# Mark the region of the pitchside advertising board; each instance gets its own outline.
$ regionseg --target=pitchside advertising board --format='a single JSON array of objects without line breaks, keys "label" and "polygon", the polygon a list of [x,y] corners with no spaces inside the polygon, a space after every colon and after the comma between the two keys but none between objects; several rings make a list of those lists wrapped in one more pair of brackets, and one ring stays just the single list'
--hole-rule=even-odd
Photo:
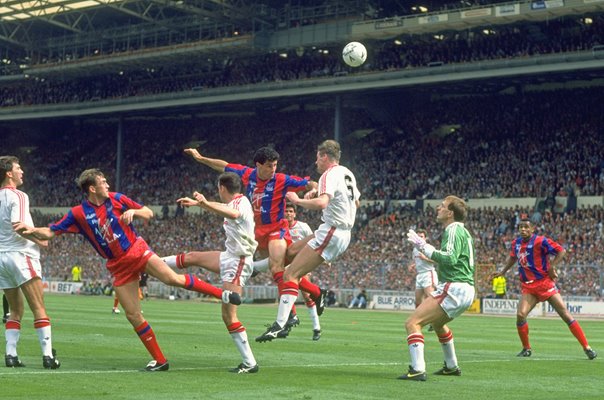
[{"label": "pitchside advertising board", "polygon": [[45,292],[56,293],[70,294],[77,293],[82,286],[82,282],[75,282],[53,281],[48,282],[44,282],[43,284]]},{"label": "pitchside advertising board", "polygon": [[378,309],[405,310],[411,310],[415,309],[415,298],[412,296],[405,296],[383,295],[373,295],[373,308]]},{"label": "pitchside advertising board", "polygon": [[[481,301],[477,299],[468,312],[472,312],[496,315],[506,315],[515,316],[519,300],[513,299],[494,299],[486,298]],[[374,295],[372,299],[372,308],[376,309],[393,310],[405,310],[410,311],[415,309],[415,297],[407,295],[398,296],[394,295]],[[604,302],[572,301],[565,301],[566,307],[573,316],[579,316],[604,317]],[[547,302],[538,304],[530,313],[528,317],[547,316],[558,316],[556,312]]]},{"label": "pitchside advertising board", "polygon": [[[581,316],[604,317],[604,302],[574,301],[565,301],[566,309],[574,316]],[[485,299],[482,300],[482,313],[486,314],[515,315],[517,306],[519,301],[507,299]],[[557,312],[553,309],[549,303],[544,302],[537,305],[528,316],[558,316]]]}]

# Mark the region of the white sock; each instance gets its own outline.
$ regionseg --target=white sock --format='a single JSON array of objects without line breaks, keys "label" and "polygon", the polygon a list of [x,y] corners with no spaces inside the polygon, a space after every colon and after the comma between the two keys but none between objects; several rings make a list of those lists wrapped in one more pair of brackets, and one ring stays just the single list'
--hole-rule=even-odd
[{"label": "white sock", "polygon": [[162,259],[169,267],[173,268],[177,268],[176,262],[177,256],[175,255],[169,255],[171,256],[162,257]]},{"label": "white sock", "polygon": [[234,332],[230,334],[235,344],[243,359],[243,363],[250,367],[256,365],[256,361],[250,347],[248,340],[247,334],[245,329],[242,325],[241,331]]},{"label": "white sock", "polygon": [[41,319],[34,321],[34,326],[40,323],[49,323],[46,325],[35,329],[38,336],[39,341],[41,348],[43,356],[48,356],[52,357],[52,345],[51,326],[48,320]]},{"label": "white sock", "polygon": [[297,296],[286,294],[281,294],[280,298],[276,323],[277,322],[281,327],[284,327],[289,317],[289,315],[297,298]]},{"label": "white sock", "polygon": [[453,336],[450,330],[446,337],[439,337],[445,360],[446,367],[450,369],[458,367],[458,361],[456,355],[454,343]]},{"label": "white sock", "polygon": [[264,259],[253,261],[253,265],[252,263],[254,269],[261,272],[266,272],[269,268],[269,258],[266,258]]},{"label": "white sock", "polygon": [[[17,356],[17,345],[19,341],[20,337],[20,323],[18,321],[17,324],[19,324],[19,328],[15,329],[5,329],[6,347],[6,355]],[[17,322],[13,321],[9,320],[11,322]]]},{"label": "white sock", "polygon": [[320,322],[318,314],[317,315],[316,305],[311,306],[313,307],[307,307],[309,315],[313,325],[313,330],[321,330]]},{"label": "white sock", "polygon": [[410,334],[407,338],[408,345],[410,356],[411,362],[411,366],[415,371],[420,372],[425,372],[426,368],[424,356],[424,337],[420,332],[415,334]]}]

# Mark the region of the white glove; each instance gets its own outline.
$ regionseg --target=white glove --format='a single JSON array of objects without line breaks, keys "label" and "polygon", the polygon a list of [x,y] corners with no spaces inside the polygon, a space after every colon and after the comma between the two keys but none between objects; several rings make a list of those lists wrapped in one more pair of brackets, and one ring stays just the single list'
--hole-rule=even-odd
[{"label": "white glove", "polygon": [[423,250],[423,249],[426,244],[426,243],[425,239],[421,238],[413,229],[409,229],[408,233],[407,234],[407,240],[413,244],[413,246],[419,250]]},{"label": "white glove", "polygon": [[421,238],[413,229],[410,229],[407,234],[407,240],[416,248],[430,258],[435,249],[432,245],[428,244],[425,239]]}]

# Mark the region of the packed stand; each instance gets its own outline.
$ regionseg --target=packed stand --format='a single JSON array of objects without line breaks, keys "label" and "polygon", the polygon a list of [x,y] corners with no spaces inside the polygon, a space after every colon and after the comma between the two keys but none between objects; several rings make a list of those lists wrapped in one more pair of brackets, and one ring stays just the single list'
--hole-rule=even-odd
[{"label": "packed stand", "polygon": [[592,16],[589,25],[583,18],[571,17],[530,24],[499,26],[492,29],[477,29],[453,33],[413,35],[401,38],[400,45],[388,40],[369,47],[369,59],[362,68],[352,69],[343,64],[340,58],[340,48],[309,48],[299,57],[294,50],[288,52],[286,58],[277,52],[242,59],[232,56],[222,62],[215,61],[202,68],[198,65],[183,64],[165,65],[137,70],[131,70],[91,77],[69,79],[46,77],[33,77],[17,83],[7,83],[0,88],[0,107],[28,106],[38,104],[73,103],[203,90],[220,87],[227,87],[338,76],[353,73],[367,73],[425,67],[434,63],[459,64],[526,57],[530,56],[591,50],[595,46],[604,44],[604,15]]},{"label": "packed stand", "polygon": [[[522,214],[530,215],[539,232],[559,242],[568,252],[566,259],[558,269],[559,276],[558,285],[566,295],[602,298],[601,280],[604,273],[604,207],[585,207],[572,212],[558,214],[547,210],[539,214],[536,209],[488,207],[470,210],[467,225],[474,237],[478,279],[475,284],[480,297],[492,294],[488,275],[505,262],[512,241],[517,235],[517,225]],[[414,291],[415,278],[408,268],[412,261],[412,249],[405,239],[405,234],[409,228],[423,228],[427,230],[430,243],[438,245],[441,229],[435,221],[435,210],[429,207],[419,210],[408,205],[385,205],[368,203],[358,211],[359,220],[353,234],[353,241],[344,256],[329,266],[322,266],[313,273],[313,280],[321,286],[334,289],[351,288],[365,288],[375,290]],[[159,255],[175,254],[183,251],[223,249],[224,236],[220,219],[208,213],[196,214],[188,213],[178,217],[171,213],[157,218],[144,225],[138,225],[137,229]],[[74,262],[83,267],[84,281],[105,284],[109,281],[102,261],[81,239],[65,234],[43,251],[43,262],[46,277],[67,280]],[[520,293],[516,273],[508,275],[508,296],[513,297]],[[314,228],[319,224],[318,214],[304,210],[298,219],[306,221]],[[251,285],[272,285],[272,278],[267,274],[261,274],[249,281]],[[50,223],[54,218],[35,214],[36,224]],[[216,282],[218,278],[206,272],[207,279]]]},{"label": "packed stand", "polygon": [[[551,202],[555,197],[600,196],[604,194],[604,145],[599,127],[604,126],[604,114],[600,110],[604,97],[599,89],[579,90],[416,101],[404,112],[391,109],[395,121],[384,123],[374,118],[370,109],[343,109],[344,133],[374,127],[365,138],[343,137],[343,163],[355,172],[364,200],[388,200],[441,198],[451,193],[459,193],[468,198],[539,197]],[[294,111],[242,116],[209,117],[196,119],[125,120],[123,128],[123,158],[120,190],[149,205],[173,205],[176,198],[191,194],[194,189],[214,190],[216,173],[182,154],[185,147],[199,147],[202,154],[232,162],[251,165],[254,151],[261,146],[273,145],[281,155],[278,171],[318,179],[314,164],[317,142],[333,136],[334,117],[332,110],[319,111]],[[117,124],[85,121],[76,127],[45,126],[33,137],[6,125],[5,147],[18,155],[27,174],[24,189],[30,196],[32,207],[66,206],[78,203],[83,199],[75,184],[75,177],[85,168],[98,167],[107,173],[112,190],[116,190]],[[455,130],[443,136],[439,129],[443,126],[457,126]],[[392,131],[399,125],[403,131]]]}]

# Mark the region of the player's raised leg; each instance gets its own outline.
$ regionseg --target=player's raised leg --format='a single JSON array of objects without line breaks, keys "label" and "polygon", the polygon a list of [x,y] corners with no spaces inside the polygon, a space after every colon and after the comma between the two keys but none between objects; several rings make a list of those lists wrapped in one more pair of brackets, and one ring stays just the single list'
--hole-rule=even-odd
[{"label": "player's raised leg", "polygon": [[[241,299],[239,294],[228,291],[223,293],[223,289],[219,288],[201,280],[192,274],[186,274],[182,275],[175,272],[160,258],[155,254],[147,261],[146,272],[155,277],[164,283],[171,286],[184,288],[193,291],[209,295],[235,305],[241,304]],[[209,269],[215,267],[208,261]]]}]

